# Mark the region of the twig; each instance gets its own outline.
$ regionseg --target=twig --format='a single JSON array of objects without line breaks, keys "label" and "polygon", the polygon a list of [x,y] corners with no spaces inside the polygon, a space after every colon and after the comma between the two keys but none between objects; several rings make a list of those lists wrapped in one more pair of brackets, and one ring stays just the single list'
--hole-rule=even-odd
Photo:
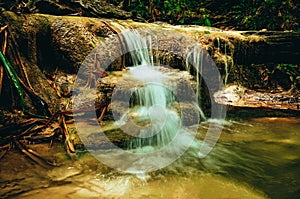
[{"label": "twig", "polygon": [[41,166],[45,168],[48,168],[48,165],[47,165],[40,159],[26,150],[19,141],[15,141],[16,146],[20,149],[22,153],[23,153],[35,162],[39,164]]},{"label": "twig", "polygon": [[2,52],[5,56],[6,55],[7,43],[8,32],[6,31],[4,31],[4,41],[2,47]]},{"label": "twig", "polygon": [[9,144],[6,144],[2,146],[0,146],[0,150],[3,150],[1,151],[5,150],[9,150],[11,147],[11,143],[7,143]]},{"label": "twig", "polygon": [[27,151],[39,158],[43,160],[45,162],[51,166],[57,166],[57,165],[53,163],[49,160],[41,156],[40,154],[33,150],[29,148],[27,148]]},{"label": "twig", "polygon": [[[23,72],[25,76],[26,81],[28,85],[31,90],[34,90],[29,80],[25,65],[24,64],[19,51],[14,49],[12,46],[12,51],[15,51],[16,57],[17,61],[18,59],[19,65],[20,65]],[[14,47],[15,45],[18,49],[19,48],[17,43],[13,35],[14,34],[10,34]]]},{"label": "twig", "polygon": [[32,126],[25,130],[25,131],[18,135],[16,135],[16,137],[20,137],[24,136],[28,133],[35,127],[36,127],[36,125],[32,125]]},{"label": "twig", "polygon": [[0,33],[1,33],[9,26],[7,25],[4,26],[0,28]]},{"label": "twig", "polygon": [[[0,65],[0,96],[2,92],[3,79],[4,75],[4,69],[3,65]],[[5,30],[4,35],[4,41],[2,47],[2,51],[3,55],[6,55],[7,41],[7,31],[4,29]],[[3,31],[2,27],[1,29],[1,33]],[[5,28],[8,26],[3,27]]]},{"label": "twig", "polygon": [[3,149],[5,150],[0,151],[0,160],[3,158],[6,153],[8,149]]},{"label": "twig", "polygon": [[22,150],[22,149],[26,151],[22,151],[22,152],[26,152],[24,153],[30,157],[30,158],[35,159],[37,159],[33,161],[35,161],[38,160],[40,165],[41,162],[41,165],[45,165],[45,163],[51,166],[58,166],[58,165],[52,162],[46,158],[41,156],[40,154],[24,145],[23,145],[19,142],[18,142],[16,143],[18,147]]},{"label": "twig", "polygon": [[105,107],[103,108],[101,113],[98,119],[98,122],[101,126],[101,123],[104,117],[104,115],[107,109],[107,106],[103,106]]},{"label": "twig", "polygon": [[[65,122],[65,119],[64,115],[61,115],[60,126],[61,130],[65,137],[65,141],[67,148],[68,149],[70,153],[75,153],[75,149],[73,143],[71,143],[68,130]],[[70,155],[71,157],[71,154]]]},{"label": "twig", "polygon": [[87,107],[82,109],[76,110],[71,110],[73,111],[69,110],[63,111],[64,112],[59,111],[53,114],[52,115],[50,119],[45,123],[44,127],[47,127],[55,118],[56,117],[60,115],[68,115],[85,112],[94,111],[100,108],[100,107],[98,104],[97,106]]},{"label": "twig", "polygon": [[0,97],[1,95],[2,91],[2,87],[4,72],[4,68],[2,64],[0,64]]},{"label": "twig", "polygon": [[47,121],[43,120],[39,119],[40,120],[35,119],[31,119],[24,122],[15,124],[15,123],[9,126],[4,127],[0,129],[0,133],[2,137],[0,140],[0,146],[6,145],[12,141],[12,139],[18,140],[22,137],[28,134],[33,134],[42,130],[43,128],[43,126],[38,128],[34,128],[39,124],[36,123],[40,123],[43,124]]}]

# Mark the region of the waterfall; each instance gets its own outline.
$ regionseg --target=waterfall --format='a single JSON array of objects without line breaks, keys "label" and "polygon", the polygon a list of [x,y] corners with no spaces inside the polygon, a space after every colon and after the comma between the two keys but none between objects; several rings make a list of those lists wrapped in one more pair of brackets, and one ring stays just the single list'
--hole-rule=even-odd
[{"label": "waterfall", "polygon": [[[121,30],[121,36],[112,41],[123,46],[116,46],[116,48],[121,50],[116,58],[125,54],[129,58],[131,66],[127,63],[127,70],[116,74],[119,76],[112,80],[113,90],[108,97],[111,97],[110,109],[114,118],[114,125],[110,124],[99,129],[99,125],[96,120],[93,112],[75,115],[76,119],[76,128],[83,132],[83,143],[88,146],[89,152],[106,165],[119,170],[140,175],[163,168],[175,161],[189,149],[198,151],[201,141],[193,140],[199,131],[199,114],[204,119],[205,117],[199,105],[201,90],[202,78],[208,87],[215,88],[215,83],[204,78],[212,78],[218,80],[219,76],[216,70],[208,71],[210,75],[205,75],[206,69],[215,69],[214,64],[207,68],[206,65],[211,63],[204,51],[201,51],[201,45],[194,49],[191,45],[186,47],[190,50],[187,53],[181,52],[182,48],[177,49],[177,53],[187,59],[188,64],[187,67],[193,68],[190,76],[186,71],[182,71],[165,66],[156,64],[158,60],[153,58],[152,49],[158,49],[158,46],[164,47],[159,40],[144,31],[140,34],[139,30]],[[212,135],[208,139],[204,138],[204,142],[200,150],[203,157],[210,152],[216,140],[216,127],[210,125],[206,134]],[[212,103],[212,117],[218,118],[217,106]],[[191,76],[197,72],[197,89],[193,89],[194,83]],[[87,132],[86,124],[92,126],[92,132]],[[76,99],[72,101],[75,105],[82,102]],[[193,44],[192,42],[186,42],[182,45],[188,45]],[[204,75],[200,77],[200,75],[203,69]],[[110,83],[108,79],[100,79],[105,82],[106,80]],[[85,65],[91,60],[87,59]],[[179,37],[175,34],[174,39]],[[88,89],[87,93],[92,92]],[[101,48],[95,52],[101,51]],[[81,71],[83,75],[85,71]]]},{"label": "waterfall", "polygon": [[[229,73],[228,59],[227,54],[227,45],[225,40],[224,42],[224,59],[223,57],[225,68],[224,84],[226,86],[227,84]],[[220,39],[218,36],[217,41],[217,51],[220,55],[221,53],[220,47],[221,47]]]},{"label": "waterfall", "polygon": [[[185,66],[187,71],[192,72],[190,64],[191,63],[196,71],[195,77],[196,75],[196,83],[197,81],[196,88],[196,92],[197,102],[196,107],[197,107],[199,112],[202,119],[206,120],[206,117],[204,113],[200,107],[201,101],[201,91],[202,81],[201,76],[203,68],[203,60],[204,52],[200,45],[196,45],[191,51],[187,53],[186,64]],[[189,60],[191,59],[192,61],[190,62]]]},{"label": "waterfall", "polygon": [[150,35],[142,37],[141,37],[140,33],[136,30],[130,30],[126,29],[128,30],[122,30],[122,35],[125,41],[127,49],[130,53],[131,59],[133,63],[133,66],[145,65],[149,66],[153,66],[152,45],[152,39]]},{"label": "waterfall", "polygon": [[228,67],[227,55],[226,42],[224,43],[225,53],[224,51],[225,56],[225,60],[224,58],[225,64],[225,73],[224,84],[226,87],[229,74]]},{"label": "waterfall", "polygon": [[[129,109],[116,123],[119,125],[131,125],[130,129],[138,130],[136,137],[126,142],[127,149],[143,149],[140,151],[144,152],[149,150],[162,148],[171,143],[180,131],[184,128],[182,122],[181,113],[177,111],[178,104],[176,96],[176,91],[174,91],[174,83],[169,75],[162,72],[153,64],[152,46],[151,44],[152,40],[150,36],[143,36],[136,30],[122,30],[122,34],[126,48],[132,61],[133,66],[127,67],[128,71],[124,77],[129,82],[131,81],[144,86],[137,86],[131,89],[131,96]],[[199,62],[200,57],[195,57],[195,62]],[[201,110],[199,107],[195,107],[196,111]],[[132,122],[127,122],[129,117]],[[184,145],[184,137],[181,144]],[[197,94],[199,94],[200,90],[197,90]],[[197,99],[193,104],[197,104]],[[200,81],[198,77],[198,85]]]}]

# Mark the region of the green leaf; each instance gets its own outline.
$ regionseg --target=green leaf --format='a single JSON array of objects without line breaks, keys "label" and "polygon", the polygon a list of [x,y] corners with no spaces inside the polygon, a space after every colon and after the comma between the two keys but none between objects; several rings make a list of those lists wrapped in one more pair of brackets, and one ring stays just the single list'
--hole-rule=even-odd
[{"label": "green leaf", "polygon": [[14,85],[17,90],[21,100],[21,104],[23,112],[25,112],[25,108],[24,97],[22,90],[22,88],[20,82],[16,73],[9,62],[0,50],[0,57],[3,63],[8,74]]},{"label": "green leaf", "polygon": [[183,24],[184,22],[184,18],[183,18],[179,20],[179,23]]},{"label": "green leaf", "polygon": [[165,9],[170,7],[172,5],[167,1],[164,2],[164,7]]},{"label": "green leaf", "polygon": [[207,18],[206,17],[204,22],[205,26],[207,26],[211,27],[212,26],[210,20]]},{"label": "green leaf", "polygon": [[95,47],[96,49],[96,43],[92,40],[91,39],[90,43],[94,49]]}]

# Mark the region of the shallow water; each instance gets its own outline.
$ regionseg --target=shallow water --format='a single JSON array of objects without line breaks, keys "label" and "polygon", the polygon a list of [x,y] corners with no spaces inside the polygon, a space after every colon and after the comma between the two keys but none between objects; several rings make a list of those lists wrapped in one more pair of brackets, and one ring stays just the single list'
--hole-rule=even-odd
[{"label": "shallow water", "polygon": [[[253,118],[253,119],[228,121],[225,126],[219,142],[211,153],[203,159],[197,158],[199,141],[195,141],[194,147],[189,149],[182,157],[167,167],[154,172],[138,176],[119,172],[109,168],[99,162],[87,152],[78,153],[76,160],[69,160],[60,143],[50,149],[44,146],[44,151],[64,164],[60,167],[52,168],[42,168],[16,152],[9,152],[0,160],[0,174],[1,188],[0,197],[5,198],[123,198],[256,198],[300,198],[300,130],[300,118]],[[207,124],[203,123],[199,129],[197,139],[201,140],[206,131]]]},{"label": "shallow water", "polygon": [[[268,194],[272,198],[299,198],[300,194],[300,154],[300,120],[296,118],[256,118],[246,122],[241,120],[242,124],[234,124],[225,130],[220,141],[230,153],[233,151],[234,155],[228,158],[228,162],[224,161],[220,164],[225,176],[229,176],[240,181],[246,182]],[[213,154],[211,154],[212,160],[213,158]]]},{"label": "shallow water", "polygon": [[[220,140],[212,152],[205,159],[198,159],[197,154],[201,142],[197,141],[182,157],[167,167],[151,173],[139,176],[121,173],[106,167],[87,152],[78,155],[77,160],[69,160],[61,144],[57,144],[50,149],[44,146],[40,146],[43,152],[63,163],[62,167],[50,168],[42,168],[16,152],[10,152],[3,157],[0,162],[1,197],[6,198],[123,198],[268,198],[299,198],[300,194],[300,154],[300,118],[255,118],[245,121],[228,121],[225,125]],[[203,123],[200,127],[197,139],[201,140],[208,124]],[[32,149],[40,145],[31,145]]]}]

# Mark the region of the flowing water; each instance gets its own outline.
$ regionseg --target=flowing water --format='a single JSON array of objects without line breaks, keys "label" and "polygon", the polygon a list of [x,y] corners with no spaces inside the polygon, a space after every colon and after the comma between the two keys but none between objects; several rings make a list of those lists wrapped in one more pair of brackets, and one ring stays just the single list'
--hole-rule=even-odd
[{"label": "flowing water", "polygon": [[[10,152],[0,161],[1,185],[0,196],[4,198],[130,198],[192,198],[300,198],[300,192],[300,154],[300,118],[244,118],[221,120],[206,118],[198,103],[200,78],[196,77],[197,86],[196,93],[197,97],[194,101],[189,97],[182,100],[176,91],[173,76],[163,72],[155,66],[150,46],[151,37],[142,37],[135,30],[123,33],[134,67],[130,67],[124,79],[135,82],[138,86],[130,91],[131,95],[128,102],[128,110],[121,114],[117,121],[106,121],[106,125],[102,129],[103,133],[113,135],[114,139],[120,139],[118,132],[131,121],[129,128],[131,133],[138,128],[132,135],[136,138],[120,140],[125,144],[120,153],[114,148],[105,148],[100,156],[105,157],[120,166],[116,169],[111,168],[96,159],[95,151],[77,151],[77,158],[69,160],[60,144],[44,152],[50,152],[55,159],[64,165],[56,168],[43,168],[32,163],[19,154]],[[209,155],[203,158],[199,158],[199,151],[211,122],[216,126],[225,126],[218,144]],[[191,119],[200,115],[196,122],[186,123],[180,118],[185,115],[177,109],[180,103],[186,105],[187,101],[193,106]],[[85,121],[82,125],[86,134],[92,134],[98,126]],[[193,60],[198,63],[201,71],[201,58],[196,54],[200,51],[194,49]],[[142,156],[125,158],[124,152],[132,154],[137,154]],[[170,161],[166,158],[175,154],[175,158]],[[170,146],[167,151],[162,151],[166,146]],[[178,132],[182,135],[177,136]]]},{"label": "flowing water", "polygon": [[[106,167],[87,152],[79,153],[77,160],[71,161],[67,156],[63,146],[55,145],[50,149],[44,148],[54,157],[64,165],[60,167],[47,169],[40,167],[20,154],[11,152],[5,155],[0,162],[1,198],[121,198],[181,198],[189,198],[193,199],[204,198],[280,198],[299,198],[300,194],[299,186],[300,180],[300,131],[300,118],[280,118],[251,118],[235,120],[228,120],[217,146],[206,158],[200,159],[194,155],[196,151],[190,149],[178,160],[166,168],[150,173],[145,176],[138,176],[115,171]],[[207,124],[205,122],[199,130],[197,138],[201,139],[202,134],[206,133]],[[28,145],[32,148],[36,145]],[[114,124],[106,124],[109,126]]]},{"label": "flowing water", "polygon": [[[140,128],[140,131],[136,138],[132,140],[127,144],[129,149],[139,148],[140,149],[145,148],[148,153],[149,151],[149,147],[161,148],[169,144],[175,137],[182,125],[183,125],[180,120],[180,115],[175,111],[176,100],[176,91],[172,88],[174,83],[171,79],[171,77],[158,70],[158,66],[154,66],[152,53],[151,52],[151,36],[141,36],[137,30],[123,30],[122,33],[133,64],[133,66],[129,68],[128,74],[123,77],[129,79],[129,81],[140,81],[141,87],[136,87],[132,88],[132,97],[130,110],[131,114],[135,115],[138,122],[148,120],[151,125],[141,126],[134,125],[135,128]],[[190,137],[188,133],[184,133],[185,138],[181,137],[181,143],[186,144],[182,141]],[[120,118],[127,118],[128,113],[126,113]],[[176,149],[172,147],[171,151],[176,151]],[[125,121],[116,121],[119,123]],[[193,104],[197,104],[195,100]]]}]

